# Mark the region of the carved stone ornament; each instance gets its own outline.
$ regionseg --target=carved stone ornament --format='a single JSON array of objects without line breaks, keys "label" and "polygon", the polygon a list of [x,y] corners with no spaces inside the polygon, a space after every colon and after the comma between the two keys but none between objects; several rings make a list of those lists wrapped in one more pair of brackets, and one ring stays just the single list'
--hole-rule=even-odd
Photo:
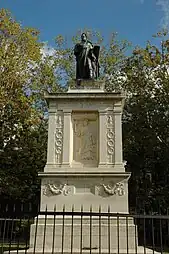
[{"label": "carved stone ornament", "polygon": [[121,183],[116,183],[113,187],[109,185],[102,184],[103,187],[105,192],[109,195],[116,195],[121,196],[125,195],[124,187],[124,183],[120,182]]},{"label": "carved stone ornament", "polygon": [[48,191],[52,193],[53,195],[57,195],[64,194],[62,195],[66,196],[68,195],[70,191],[68,185],[66,184],[51,184],[49,183],[45,185],[43,192],[44,196],[45,194],[46,196]]},{"label": "carved stone ornament", "polygon": [[114,149],[115,141],[114,126],[114,120],[113,115],[107,115],[107,153],[108,161],[109,163],[113,163],[114,161]]},{"label": "carved stone ornament", "polygon": [[62,115],[57,115],[56,120],[56,124],[55,139],[55,148],[56,160],[55,160],[57,164],[61,163],[62,150],[63,144],[63,119]]},{"label": "carved stone ornament", "polygon": [[85,163],[95,163],[97,159],[97,137],[96,139],[97,133],[97,118],[95,114],[90,114],[85,117],[85,115],[82,115],[81,117],[74,119],[74,159],[76,162]]}]

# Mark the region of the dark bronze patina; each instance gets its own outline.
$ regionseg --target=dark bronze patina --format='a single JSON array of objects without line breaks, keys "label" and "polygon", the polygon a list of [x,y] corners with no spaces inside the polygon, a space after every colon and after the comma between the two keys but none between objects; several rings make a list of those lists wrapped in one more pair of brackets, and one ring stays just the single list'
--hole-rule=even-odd
[{"label": "dark bronze patina", "polygon": [[100,47],[98,46],[93,46],[93,44],[87,39],[87,35],[84,33],[82,33],[81,38],[81,42],[75,45],[74,52],[74,53],[76,57],[76,78],[77,80],[88,79],[97,79],[99,75],[99,60],[98,62]]}]

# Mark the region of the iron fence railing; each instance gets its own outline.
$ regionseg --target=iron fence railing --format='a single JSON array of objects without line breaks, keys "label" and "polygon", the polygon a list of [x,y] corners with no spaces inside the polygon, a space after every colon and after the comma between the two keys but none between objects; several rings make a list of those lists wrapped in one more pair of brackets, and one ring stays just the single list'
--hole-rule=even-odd
[{"label": "iron fence railing", "polygon": [[164,253],[169,252],[169,216],[167,215],[119,214],[111,213],[108,209],[108,212],[101,212],[101,208],[98,212],[92,212],[92,208],[89,212],[83,211],[83,207],[79,212],[73,210],[67,212],[64,207],[62,211],[57,211],[55,207],[54,211],[40,211],[35,218],[26,214],[25,218],[23,215],[19,218],[13,213],[10,218],[0,218],[0,253],[3,253],[7,249],[10,253],[13,249],[18,250],[23,248],[26,253],[30,248],[33,253],[39,252],[43,253],[47,252],[54,253],[66,253],[64,252],[72,253],[77,252],[81,254],[84,253],[118,253],[141,253],[153,253],[157,252]]}]

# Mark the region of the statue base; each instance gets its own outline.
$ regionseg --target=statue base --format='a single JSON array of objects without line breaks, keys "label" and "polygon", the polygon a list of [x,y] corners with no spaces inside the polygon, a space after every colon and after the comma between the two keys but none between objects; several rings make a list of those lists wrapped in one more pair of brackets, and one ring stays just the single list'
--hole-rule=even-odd
[{"label": "statue base", "polygon": [[68,84],[69,88],[68,89],[68,93],[75,92],[89,93],[92,92],[105,92],[105,81],[103,80],[86,79],[79,79],[77,80],[71,80]]}]

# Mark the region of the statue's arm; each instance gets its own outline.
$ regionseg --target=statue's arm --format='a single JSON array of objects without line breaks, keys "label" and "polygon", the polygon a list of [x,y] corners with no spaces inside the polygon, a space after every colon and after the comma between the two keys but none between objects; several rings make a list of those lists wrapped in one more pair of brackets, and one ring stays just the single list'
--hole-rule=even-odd
[{"label": "statue's arm", "polygon": [[76,57],[79,53],[79,44],[76,44],[74,48],[74,54]]}]

